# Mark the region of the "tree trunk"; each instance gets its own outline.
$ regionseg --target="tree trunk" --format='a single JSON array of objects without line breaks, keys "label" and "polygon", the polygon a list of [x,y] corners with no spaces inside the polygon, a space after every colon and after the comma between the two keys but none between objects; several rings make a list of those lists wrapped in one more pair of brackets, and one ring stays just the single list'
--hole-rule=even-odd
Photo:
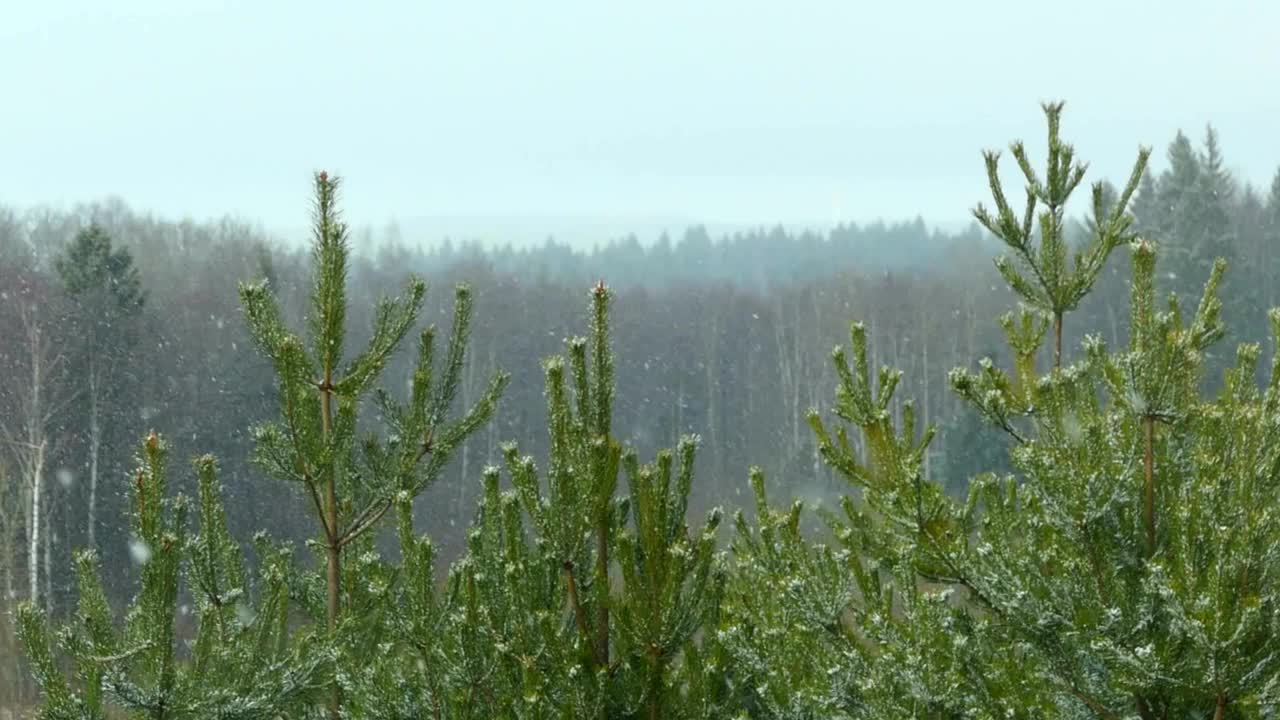
[{"label": "tree trunk", "polygon": [[[469,438],[463,441],[459,449],[460,457],[460,477],[450,522],[454,522],[453,518],[464,518],[467,504],[468,490],[471,486],[471,467],[472,443]],[[477,385],[479,381],[477,352],[468,352],[465,357],[465,363],[461,385],[461,394],[462,408],[471,407],[475,397],[483,392]]]},{"label": "tree trunk", "polygon": [[1153,439],[1154,431],[1154,418],[1149,415],[1143,418],[1145,446],[1144,467],[1145,473],[1145,510],[1144,515],[1148,558],[1154,556],[1156,548],[1155,513],[1155,488],[1153,471],[1154,457]]},{"label": "tree trunk", "polygon": [[29,578],[29,599],[33,605],[38,605],[40,597],[39,557],[41,514],[41,500],[43,493],[42,483],[43,465],[43,444],[41,443],[36,450],[36,459],[29,480],[31,484],[31,519],[28,534],[29,548],[28,566]]},{"label": "tree trunk", "polygon": [[[926,314],[922,311],[921,318],[920,336],[922,347],[923,370],[921,377],[923,384],[922,413],[922,426],[927,429],[931,416],[931,399],[930,395],[931,379],[929,360],[929,334],[927,330]],[[923,460],[923,468],[926,481],[931,480],[931,463],[932,451],[926,447]]]},{"label": "tree trunk", "polygon": [[[5,598],[6,604],[11,603],[16,597],[15,593],[13,571],[13,563],[7,559],[5,566]],[[5,551],[5,557],[9,559],[13,558],[13,551],[16,549],[9,545],[8,529],[6,526]]]},{"label": "tree trunk", "polygon": [[707,395],[707,424],[710,440],[713,482],[718,489],[723,480],[723,462],[725,450],[722,444],[722,434],[720,430],[720,416],[718,399],[720,390],[718,357],[719,351],[719,329],[716,315],[715,298],[711,296],[707,304],[710,323],[704,336],[706,343],[704,358],[705,379]]},{"label": "tree trunk", "polygon": [[53,609],[51,554],[52,537],[51,523],[48,523],[48,517],[46,514],[46,527],[42,538],[43,562],[44,601],[46,614],[52,617]]},{"label": "tree trunk", "polygon": [[596,651],[602,668],[609,668],[609,611],[608,607],[609,567],[608,523],[608,504],[604,515],[598,521],[596,532],[597,550],[595,580],[597,593],[596,644]]},{"label": "tree trunk", "polygon": [[89,473],[88,521],[87,529],[88,547],[96,550],[96,494],[98,482],[99,459],[101,446],[101,429],[99,413],[99,381],[95,361],[91,358],[88,376],[90,413],[89,418],[89,440],[90,444]]},{"label": "tree trunk", "polygon": [[[327,547],[327,625],[331,633],[336,632],[339,608],[340,570],[340,553],[335,532]],[[326,522],[330,523],[330,527],[336,527],[336,497],[333,478],[330,478],[327,488],[326,501]],[[331,685],[330,716],[333,720],[340,718],[340,689],[336,677]]]},{"label": "tree trunk", "polygon": [[[336,631],[340,606],[340,552],[337,507],[336,474],[329,467],[325,481],[324,523],[327,537],[327,624],[330,634]],[[329,439],[332,419],[332,381],[331,370],[326,368],[324,382],[321,391],[323,400],[322,431],[325,442]],[[339,720],[341,712],[341,697],[335,669],[335,676],[331,686],[329,711],[331,720]]]},{"label": "tree trunk", "polygon": [[647,705],[648,712],[647,716],[649,720],[660,720],[661,716],[662,696],[662,664],[658,656],[657,648],[650,648],[650,659],[651,667],[650,672]]},{"label": "tree trunk", "polygon": [[[465,439],[459,449],[460,459],[460,472],[457,490],[454,499],[450,522],[453,522],[453,518],[463,517],[463,508],[465,503],[466,489],[469,478],[469,468],[470,452],[469,444]],[[470,407],[471,383],[473,374],[474,354],[468,354],[461,387],[461,398],[463,407]]]},{"label": "tree trunk", "polygon": [[[499,446],[498,439],[498,427],[499,421],[498,412],[495,410],[495,415],[486,425],[487,444],[485,462],[491,462],[496,455]],[[489,352],[488,373],[491,376],[497,369],[496,350],[491,344]]]},{"label": "tree trunk", "polygon": [[31,454],[28,479],[31,489],[31,518],[29,534],[29,586],[30,602],[37,606],[40,598],[39,556],[43,489],[43,474],[46,445],[44,436],[42,397],[42,364],[41,331],[37,322],[33,318],[28,331],[30,345],[32,369],[31,398],[27,421],[27,441],[29,446],[27,452]]},{"label": "tree trunk", "polygon": [[[19,502],[24,521],[29,601],[39,607],[42,593],[42,579],[46,588],[50,586],[50,578],[41,578],[41,548],[47,548],[49,530],[45,511],[50,505],[46,502],[45,465],[50,452],[48,430],[51,420],[62,408],[65,399],[46,397],[44,384],[62,359],[45,340],[34,306],[19,306],[20,315],[27,345],[24,352],[28,354],[30,386],[19,384],[19,423],[16,427],[8,426],[8,417],[0,416],[0,440],[13,447],[20,478],[21,498]],[[47,577],[49,560],[46,552],[45,573]]]},{"label": "tree trunk", "polygon": [[1057,369],[1061,367],[1063,314],[1060,312],[1055,312],[1053,321],[1054,333],[1054,368]]},{"label": "tree trunk", "polygon": [[[609,568],[609,540],[608,536],[610,507],[607,499],[603,499],[604,503],[601,516],[596,519],[595,537],[596,543],[596,554],[593,583],[596,600],[595,636],[592,640],[598,670],[608,673],[610,667]],[[600,710],[600,720],[609,720],[609,703],[607,697]]]}]

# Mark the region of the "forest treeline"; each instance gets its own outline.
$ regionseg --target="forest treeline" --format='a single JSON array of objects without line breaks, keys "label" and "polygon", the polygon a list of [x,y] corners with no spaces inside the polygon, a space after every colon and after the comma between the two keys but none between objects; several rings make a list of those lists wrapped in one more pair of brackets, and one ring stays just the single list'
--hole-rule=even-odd
[{"label": "forest treeline", "polygon": [[[747,481],[749,467],[759,466],[773,503],[792,497],[834,508],[851,492],[838,447],[812,428],[809,411],[866,392],[868,402],[885,389],[881,365],[903,370],[902,382],[884,397],[884,421],[896,429],[911,420],[939,426],[939,435],[919,456],[920,476],[960,499],[981,472],[1008,472],[1019,433],[986,421],[1000,413],[955,391],[954,368],[975,368],[984,356],[1003,367],[1028,360],[1011,351],[997,318],[1027,297],[992,260],[1005,245],[985,227],[947,235],[917,221],[796,234],[777,229],[713,238],[698,228],[646,245],[631,237],[583,253],[553,242],[527,249],[408,245],[394,230],[352,234],[344,311],[348,347],[376,346],[394,308],[377,302],[415,273],[429,288],[409,337],[431,324],[439,328],[440,349],[464,306],[470,308],[469,341],[458,366],[456,396],[460,408],[487,407],[494,377],[509,375],[490,422],[470,428],[414,504],[404,507],[398,547],[390,526],[367,540],[406,552],[405,526],[428,533],[442,561],[465,556],[478,506],[496,514],[499,497],[480,480],[489,466],[513,467],[505,443],[516,439],[521,455],[543,458],[565,451],[548,438],[548,402],[555,403],[541,360],[564,352],[565,339],[583,333],[583,308],[603,302],[597,279],[609,284],[611,376],[619,379],[605,434],[647,459],[697,433],[699,451],[677,450],[677,473],[697,477],[687,500],[689,517],[701,517],[713,507],[753,508],[764,499]],[[163,488],[159,457],[216,456],[228,537],[243,545],[264,527],[278,540],[300,542],[317,534],[298,487],[269,481],[253,459],[264,438],[252,428],[279,415],[282,362],[244,319],[242,283],[260,283],[286,327],[314,327],[322,252],[288,247],[239,222],[168,222],[110,202],[68,212],[0,210],[0,363],[8,380],[0,389],[0,547],[6,612],[22,599],[55,616],[68,616],[79,599],[73,551],[94,548],[105,578],[103,602],[125,603],[160,534],[139,549],[140,529],[129,524],[148,482]],[[1270,341],[1266,309],[1280,302],[1280,172],[1265,191],[1242,184],[1228,172],[1216,135],[1210,129],[1199,144],[1180,133],[1168,146],[1163,167],[1136,176],[1128,233],[1160,245],[1159,287],[1177,294],[1189,319],[1218,257],[1231,267],[1217,293],[1230,331],[1224,344]],[[1135,256],[1141,246],[1118,242],[1061,332],[1064,363],[1083,359],[1087,331],[1115,349],[1133,343]],[[1062,256],[1080,252],[1101,235],[1122,187],[1104,183],[1092,212],[1064,219]],[[411,402],[422,358],[407,350],[389,356],[377,368],[393,402]],[[831,345],[845,341],[855,318],[872,377],[862,389],[831,360]],[[1237,358],[1204,345],[1203,386],[1216,389]],[[175,471],[167,490],[204,498],[214,485]],[[388,422],[387,411],[370,405],[351,420],[363,430]],[[1054,348],[1036,343],[1033,357],[1042,369],[1053,363]],[[762,716],[775,699],[762,689],[749,705]],[[154,429],[166,438],[143,446],[138,476],[138,440]],[[0,683],[12,689],[24,685],[15,668]],[[466,283],[465,304],[452,290]],[[577,413],[600,421],[585,404]],[[689,550],[705,566],[710,556]]]}]

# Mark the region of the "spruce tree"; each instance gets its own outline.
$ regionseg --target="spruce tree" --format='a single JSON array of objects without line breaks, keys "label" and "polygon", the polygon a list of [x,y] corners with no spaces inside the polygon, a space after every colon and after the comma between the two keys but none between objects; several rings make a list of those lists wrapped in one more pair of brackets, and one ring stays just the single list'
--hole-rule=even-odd
[{"label": "spruce tree", "polygon": [[[358,574],[367,562],[343,574],[343,551],[360,542],[370,552],[368,533],[401,497],[414,498],[435,481],[459,445],[491,417],[509,376],[495,373],[484,393],[461,417],[451,418],[470,329],[472,296],[466,285],[456,289],[453,325],[443,366],[435,375],[435,326],[421,331],[407,402],[401,403],[385,392],[375,392],[380,417],[390,431],[384,440],[372,434],[357,438],[358,404],[371,391],[388,361],[415,324],[427,288],[422,280],[412,277],[403,296],[378,303],[371,340],[363,350],[349,358],[344,355],[347,305],[348,229],[337,208],[339,179],[319,171],[314,177],[313,280],[306,341],[287,327],[275,298],[264,283],[241,285],[240,294],[251,336],[274,366],[279,385],[281,418],[255,429],[256,462],[271,475],[299,485],[307,494],[320,529],[319,545],[325,560],[323,617],[331,634],[338,632],[344,596],[365,579]],[[339,653],[331,690],[330,717],[340,717],[342,675],[364,659]],[[358,648],[359,630],[347,634]]]},{"label": "spruce tree", "polygon": [[68,299],[70,329],[76,341],[72,348],[74,371],[83,384],[79,389],[86,414],[88,488],[86,528],[88,548],[97,548],[98,492],[104,446],[113,440],[108,429],[121,425],[119,414],[121,399],[126,396],[130,349],[138,341],[135,322],[146,300],[139,273],[127,248],[113,247],[113,240],[103,227],[93,224],[76,234],[65,253],[54,261]]},{"label": "spruce tree", "polygon": [[[18,631],[30,665],[45,698],[38,715],[49,720],[114,718],[112,708],[154,720],[207,719],[269,720],[308,705],[324,686],[322,639],[307,633],[291,633],[289,588],[285,580],[291,554],[287,547],[274,547],[264,535],[257,542],[262,558],[257,597],[247,575],[239,547],[227,532],[214,461],[209,455],[197,459],[199,534],[191,537],[186,518],[191,505],[184,496],[167,497],[166,445],[154,433],[144,442],[131,488],[132,499],[130,555],[141,568],[140,589],[118,624],[99,580],[99,554],[91,548],[77,554],[75,566],[80,601],[72,621],[51,637],[43,611],[28,602],[17,609]],[[179,626],[190,612],[195,622],[194,638],[180,637]],[[189,596],[195,601],[194,611],[180,601]]]},{"label": "spruce tree", "polygon": [[1272,177],[1267,194],[1261,220],[1260,235],[1261,253],[1264,257],[1256,269],[1265,277],[1263,290],[1264,296],[1271,300],[1280,297],[1280,262],[1277,258],[1277,250],[1280,246],[1280,169]]}]

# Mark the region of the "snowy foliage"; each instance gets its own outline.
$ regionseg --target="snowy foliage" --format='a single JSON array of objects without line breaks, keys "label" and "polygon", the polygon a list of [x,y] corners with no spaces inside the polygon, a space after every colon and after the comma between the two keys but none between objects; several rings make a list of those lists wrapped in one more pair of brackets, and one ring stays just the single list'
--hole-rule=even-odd
[{"label": "snowy foliage", "polygon": [[[470,292],[460,287],[444,368],[435,370],[433,330],[423,331],[405,405],[373,391],[374,382],[415,321],[425,287],[415,280],[401,299],[381,303],[369,347],[344,361],[346,230],[335,210],[336,180],[317,176],[316,267],[308,340],[288,329],[266,284],[241,290],[250,329],[279,374],[280,420],[256,429],[260,467],[301,487],[320,527],[311,567],[259,536],[257,580],[251,583],[238,547],[227,531],[211,457],[197,459],[199,535],[187,528],[188,501],[165,495],[164,443],[148,437],[133,486],[132,555],[142,577],[139,593],[118,624],[100,587],[94,553],[78,557],[80,605],[73,621],[52,637],[40,610],[25,604],[17,616],[29,663],[45,693],[42,718],[102,718],[110,706],[153,718],[822,718],[1125,719],[1275,717],[1280,686],[1280,514],[1280,309],[1269,315],[1275,343],[1269,379],[1257,385],[1258,345],[1242,344],[1217,393],[1205,396],[1205,357],[1225,333],[1217,290],[1226,266],[1215,263],[1197,307],[1156,306],[1156,245],[1131,233],[1127,205],[1146,163],[1143,151],[1128,186],[1117,195],[1095,185],[1091,242],[1068,264],[1062,209],[1085,171],[1058,136],[1059,105],[1049,105],[1049,166],[1042,179],[1017,143],[1012,150],[1029,184],[1026,214],[1015,216],[998,182],[996,154],[986,156],[996,211],[976,210],[977,217],[1014,252],[997,265],[1024,305],[1000,319],[1010,347],[1011,368],[986,359],[949,375],[954,392],[1010,440],[1009,475],[982,475],[959,500],[924,471],[933,428],[918,428],[913,405],[896,398],[901,372],[869,366],[866,328],[852,324],[849,346],[832,352],[837,385],[830,414],[808,414],[822,461],[853,490],[833,510],[770,506],[762,471],[750,472],[755,513],[737,512],[727,551],[717,551],[718,509],[694,530],[686,524],[698,438],[690,436],[645,464],[616,438],[609,291],[601,282],[590,292],[590,331],[544,363],[550,453],[541,467],[514,443],[503,446],[504,468],[488,467],[465,553],[438,583],[435,548],[413,528],[413,503],[463,440],[490,419],[507,377],[497,373],[477,404],[450,420],[470,319]],[[1074,359],[1060,345],[1063,319],[1089,291],[1112,250],[1127,246],[1133,261],[1128,345],[1114,349],[1089,336]],[[379,554],[370,531],[386,513],[397,519],[398,559]],[[356,438],[358,404],[373,394],[387,433]],[[178,623],[190,595],[195,630],[179,633]],[[1040,243],[1031,243],[1038,205]]]},{"label": "snowy foliage", "polygon": [[[212,457],[200,457],[195,463],[199,484],[199,533],[192,537],[186,519],[190,504],[184,496],[166,497],[166,449],[154,434],[145,442],[133,486],[133,532],[151,553],[142,564],[139,592],[118,624],[98,578],[98,557],[92,550],[79,553],[76,565],[80,599],[75,619],[51,638],[43,613],[29,604],[19,607],[19,633],[46,700],[39,713],[46,718],[100,718],[112,716],[111,706],[146,718],[268,719],[315,699],[324,677],[322,640],[311,633],[292,631],[288,624],[290,601],[283,569],[290,561],[288,548],[274,548],[265,539],[258,544],[263,563],[256,588],[248,582],[238,545],[227,533]],[[196,601],[194,640],[186,643],[177,636],[178,597],[189,593]],[[69,678],[54,655],[55,645],[71,660]]]}]

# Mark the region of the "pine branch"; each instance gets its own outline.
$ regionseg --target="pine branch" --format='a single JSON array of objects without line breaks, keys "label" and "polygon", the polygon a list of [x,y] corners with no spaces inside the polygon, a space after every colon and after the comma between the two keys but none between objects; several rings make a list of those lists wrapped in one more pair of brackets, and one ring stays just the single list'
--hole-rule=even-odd
[{"label": "pine branch", "polygon": [[313,506],[317,514],[316,516],[320,522],[327,541],[333,543],[336,532],[335,529],[331,528],[322,502],[316,489],[314,481],[308,476],[304,476],[304,483],[313,502]]},{"label": "pine branch", "polygon": [[339,547],[343,547],[358,538],[376,524],[393,505],[393,500],[389,498],[383,498],[372,502],[363,510],[346,531],[337,539],[336,543]]},{"label": "pine branch", "polygon": [[591,657],[597,667],[605,666],[608,660],[599,654],[599,648],[594,639],[583,608],[580,601],[578,589],[574,574],[574,565],[572,561],[566,559],[562,565],[562,574],[564,578],[568,600],[578,629],[586,646],[590,649]]}]

